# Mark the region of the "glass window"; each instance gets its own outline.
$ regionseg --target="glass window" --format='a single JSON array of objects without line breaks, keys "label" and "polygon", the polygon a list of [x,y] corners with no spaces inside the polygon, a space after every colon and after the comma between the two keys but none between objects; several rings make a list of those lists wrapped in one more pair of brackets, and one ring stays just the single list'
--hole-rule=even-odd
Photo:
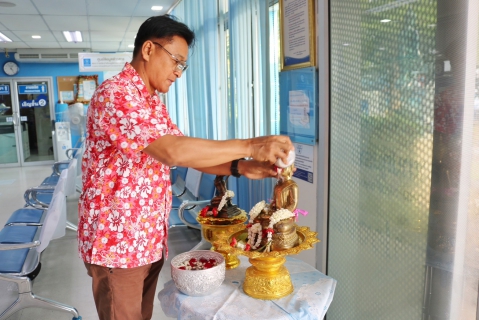
[{"label": "glass window", "polygon": [[421,1],[378,1],[332,0],[330,4],[331,93],[330,174],[330,202],[328,258],[328,273],[338,281],[335,297],[327,316],[328,320],[339,319],[369,320],[374,319],[476,319],[479,255],[479,214],[479,122],[474,117],[476,80],[477,22],[478,12],[468,13],[472,8],[477,11],[474,1],[429,0]]}]

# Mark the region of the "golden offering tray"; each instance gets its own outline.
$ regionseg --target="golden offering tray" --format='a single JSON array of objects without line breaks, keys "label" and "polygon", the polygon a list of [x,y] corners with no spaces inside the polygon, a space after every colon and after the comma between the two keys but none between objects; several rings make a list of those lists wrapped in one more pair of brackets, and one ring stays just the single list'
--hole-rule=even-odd
[{"label": "golden offering tray", "polygon": [[246,212],[244,212],[233,218],[228,218],[204,217],[198,216],[197,220],[202,226],[202,230],[203,238],[212,244],[212,250],[219,252],[224,256],[225,260],[226,269],[233,269],[239,266],[240,262],[236,254],[230,253],[217,248],[213,243],[218,240],[223,236],[227,236],[245,228],[244,224],[247,219]]},{"label": "golden offering tray", "polygon": [[320,241],[317,237],[318,233],[310,231],[309,227],[303,226],[296,226],[296,231],[300,239],[300,244],[292,248],[286,250],[267,252],[245,251],[239,248],[231,247],[230,243],[233,237],[237,238],[248,231],[243,224],[243,230],[237,231],[228,235],[224,233],[218,236],[218,240],[213,242],[217,251],[221,252],[225,252],[230,255],[244,255],[248,257],[249,261],[252,265],[246,271],[245,279],[243,285],[243,289],[246,294],[254,298],[266,300],[272,300],[281,298],[293,293],[293,286],[289,272],[284,265],[286,261],[285,255],[290,255],[297,254],[304,250],[312,248],[314,244]]}]

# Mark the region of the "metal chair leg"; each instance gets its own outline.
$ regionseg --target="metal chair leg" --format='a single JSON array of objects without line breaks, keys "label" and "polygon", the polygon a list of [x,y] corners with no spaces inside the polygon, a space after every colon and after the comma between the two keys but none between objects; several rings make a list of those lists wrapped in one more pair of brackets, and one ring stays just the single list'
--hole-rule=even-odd
[{"label": "metal chair leg", "polygon": [[66,228],[76,232],[78,229],[77,225],[76,225],[69,221],[66,221]]}]

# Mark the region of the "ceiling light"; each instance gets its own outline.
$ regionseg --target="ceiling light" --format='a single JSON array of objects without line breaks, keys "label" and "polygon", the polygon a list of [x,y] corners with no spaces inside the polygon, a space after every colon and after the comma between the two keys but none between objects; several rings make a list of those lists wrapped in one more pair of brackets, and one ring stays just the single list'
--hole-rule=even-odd
[{"label": "ceiling light", "polygon": [[82,36],[80,31],[63,31],[63,34],[67,41],[70,42],[82,42]]},{"label": "ceiling light", "polygon": [[380,22],[385,23],[391,22],[391,20],[389,19],[382,19],[384,20],[380,20]]},{"label": "ceiling light", "polygon": [[156,11],[161,11],[163,8],[163,6],[153,6],[152,5],[151,10]]},{"label": "ceiling light", "polygon": [[348,43],[344,43],[343,46],[350,46],[350,44]]},{"label": "ceiling light", "polygon": [[0,42],[12,42],[12,40],[10,39],[2,33],[0,31]]},{"label": "ceiling light", "polygon": [[0,7],[14,7],[17,5],[15,4],[10,2],[6,2],[2,1],[0,3]]},{"label": "ceiling light", "polygon": [[134,48],[134,44],[129,44],[128,47],[130,48]]},{"label": "ceiling light", "polygon": [[32,38],[35,39],[39,39],[42,37],[39,35],[32,35]]}]

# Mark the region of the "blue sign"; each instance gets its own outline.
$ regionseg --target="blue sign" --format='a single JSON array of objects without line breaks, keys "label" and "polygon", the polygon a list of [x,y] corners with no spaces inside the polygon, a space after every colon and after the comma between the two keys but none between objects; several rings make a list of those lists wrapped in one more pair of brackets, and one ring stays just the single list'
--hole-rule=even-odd
[{"label": "blue sign", "polygon": [[5,85],[7,84],[3,85],[0,85],[0,95],[9,95],[10,93],[9,85]]},{"label": "blue sign", "polygon": [[296,170],[293,174],[293,177],[306,181],[310,183],[313,183],[313,173],[299,168],[296,168]]},{"label": "blue sign", "polygon": [[47,85],[43,84],[40,84],[36,85],[33,84],[29,85],[20,85],[18,86],[19,94],[36,94],[47,93]]},{"label": "blue sign", "polygon": [[314,145],[317,139],[318,125],[318,117],[317,112],[318,108],[317,79],[317,72],[314,66],[306,68],[280,72],[279,78],[280,86],[280,133],[289,136],[293,142],[296,142],[310,145]]},{"label": "blue sign", "polygon": [[90,58],[86,58],[84,59],[83,60],[83,66],[86,67],[91,67],[91,60]]},{"label": "blue sign", "polygon": [[20,104],[21,108],[37,108],[45,107],[47,104],[47,99],[44,97],[38,97],[40,98],[30,100],[26,100],[20,101]]}]

